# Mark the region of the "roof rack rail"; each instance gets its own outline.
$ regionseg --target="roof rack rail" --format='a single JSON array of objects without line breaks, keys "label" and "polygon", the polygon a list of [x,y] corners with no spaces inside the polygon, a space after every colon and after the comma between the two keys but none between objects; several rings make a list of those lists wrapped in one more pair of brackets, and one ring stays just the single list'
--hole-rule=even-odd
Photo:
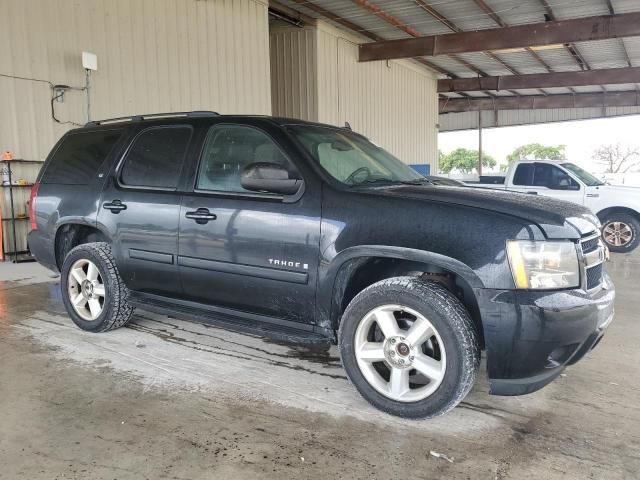
[{"label": "roof rack rail", "polygon": [[180,117],[202,117],[219,116],[219,112],[209,111],[189,111],[187,112],[176,112],[158,113],[128,116],[111,118],[107,119],[90,121],[85,124],[85,127],[124,122],[138,122],[150,119]]}]

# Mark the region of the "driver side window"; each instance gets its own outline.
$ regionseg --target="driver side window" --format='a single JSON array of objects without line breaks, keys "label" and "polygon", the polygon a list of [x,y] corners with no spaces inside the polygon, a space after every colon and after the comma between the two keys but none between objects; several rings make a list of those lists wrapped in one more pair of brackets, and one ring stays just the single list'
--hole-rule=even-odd
[{"label": "driver side window", "polygon": [[558,167],[550,164],[536,163],[535,168],[533,185],[545,187],[553,189],[579,189],[578,183],[564,171]]},{"label": "driver side window", "polygon": [[196,184],[196,190],[244,193],[255,193],[243,188],[241,184],[241,174],[246,167],[254,163],[262,162],[274,164],[284,167],[288,170],[290,178],[300,178],[295,169],[281,150],[266,134],[256,128],[237,125],[216,125],[209,130],[200,162]]}]

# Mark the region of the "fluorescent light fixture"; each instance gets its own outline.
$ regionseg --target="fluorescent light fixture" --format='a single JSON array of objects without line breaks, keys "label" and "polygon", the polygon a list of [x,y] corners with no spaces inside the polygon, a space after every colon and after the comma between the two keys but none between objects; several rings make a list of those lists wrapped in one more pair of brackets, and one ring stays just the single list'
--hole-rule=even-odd
[{"label": "fluorescent light fixture", "polygon": [[547,45],[535,46],[530,46],[531,50],[538,51],[549,50],[556,49],[560,49],[564,48],[564,44],[551,44]]}]

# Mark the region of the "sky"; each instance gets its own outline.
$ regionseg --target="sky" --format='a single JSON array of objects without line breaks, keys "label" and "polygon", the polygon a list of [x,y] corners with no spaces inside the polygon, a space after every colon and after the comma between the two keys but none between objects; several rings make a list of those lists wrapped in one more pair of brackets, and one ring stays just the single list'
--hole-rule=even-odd
[{"label": "sky", "polygon": [[[497,161],[498,165],[506,163],[506,156],[519,146],[530,143],[539,143],[549,145],[565,144],[568,160],[594,173],[603,172],[603,166],[592,161],[592,153],[599,145],[619,143],[625,145],[640,147],[640,115],[633,116],[551,123],[543,124],[483,129],[483,151],[493,156]],[[447,153],[460,147],[478,150],[478,130],[467,130],[466,131],[439,133],[438,146],[443,153]]]}]

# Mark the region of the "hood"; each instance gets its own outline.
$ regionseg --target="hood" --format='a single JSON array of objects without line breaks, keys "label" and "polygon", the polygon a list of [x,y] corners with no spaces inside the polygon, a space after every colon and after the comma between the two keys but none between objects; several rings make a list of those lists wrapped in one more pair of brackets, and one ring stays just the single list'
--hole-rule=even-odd
[{"label": "hood", "polygon": [[585,207],[580,205],[548,197],[495,190],[465,187],[422,185],[394,185],[384,187],[372,188],[366,192],[383,196],[418,200],[457,205],[496,212],[518,218],[527,222],[535,224],[540,227],[548,238],[576,238],[595,231],[599,228],[599,222],[596,216]]},{"label": "hood", "polygon": [[616,200],[622,203],[631,203],[636,205],[640,204],[640,188],[638,187],[614,185],[601,185],[603,186],[589,187],[588,191],[597,193],[598,191],[605,192],[609,195],[615,196]]}]

